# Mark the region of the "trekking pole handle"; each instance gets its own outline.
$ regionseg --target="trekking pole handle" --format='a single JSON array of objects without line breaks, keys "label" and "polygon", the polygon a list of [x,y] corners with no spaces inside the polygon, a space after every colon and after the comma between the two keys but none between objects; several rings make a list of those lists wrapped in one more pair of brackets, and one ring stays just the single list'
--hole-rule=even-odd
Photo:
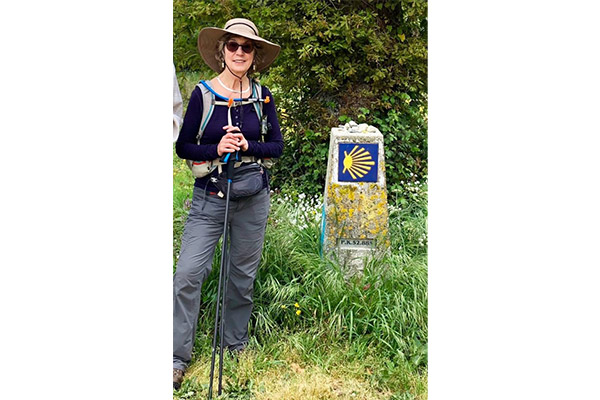
[{"label": "trekking pole handle", "polygon": [[235,162],[238,160],[239,156],[239,152],[235,151],[237,152],[232,153],[228,153],[223,160],[223,162],[227,164],[226,170],[227,172],[227,178],[231,180],[233,178],[234,166]]}]

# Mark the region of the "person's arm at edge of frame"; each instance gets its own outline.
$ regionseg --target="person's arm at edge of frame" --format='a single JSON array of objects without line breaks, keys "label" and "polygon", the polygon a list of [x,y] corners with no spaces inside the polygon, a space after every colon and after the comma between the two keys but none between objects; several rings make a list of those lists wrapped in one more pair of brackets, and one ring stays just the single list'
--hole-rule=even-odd
[{"label": "person's arm at edge of frame", "polygon": [[173,63],[173,143],[178,139],[179,131],[181,126],[182,120],[183,107],[183,103],[181,94],[177,79],[175,67]]}]

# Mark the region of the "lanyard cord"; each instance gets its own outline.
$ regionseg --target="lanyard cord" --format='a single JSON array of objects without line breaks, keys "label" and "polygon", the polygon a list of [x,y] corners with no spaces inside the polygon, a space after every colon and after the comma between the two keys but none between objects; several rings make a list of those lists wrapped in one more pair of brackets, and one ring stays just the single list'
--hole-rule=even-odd
[{"label": "lanyard cord", "polygon": [[[242,96],[243,76],[247,74],[245,74],[241,76],[241,77],[235,74],[225,62],[225,64],[230,73],[234,76],[239,79],[240,87],[240,94],[239,98],[242,99]],[[243,105],[241,105],[240,112],[240,116],[238,124],[238,127],[241,131],[243,124]],[[231,110],[231,105],[229,106],[228,115],[228,120],[230,126],[231,124],[231,118],[230,114]],[[251,85],[251,82],[248,83]]]}]

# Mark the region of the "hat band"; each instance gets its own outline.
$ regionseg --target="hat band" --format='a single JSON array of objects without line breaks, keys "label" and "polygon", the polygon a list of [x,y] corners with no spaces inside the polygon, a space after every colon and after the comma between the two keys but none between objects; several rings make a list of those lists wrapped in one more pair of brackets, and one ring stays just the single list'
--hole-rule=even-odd
[{"label": "hat band", "polygon": [[250,25],[242,22],[235,22],[225,27],[225,31],[226,30],[235,25],[244,25],[248,27],[253,31],[256,36],[258,36],[258,34],[254,28]]}]

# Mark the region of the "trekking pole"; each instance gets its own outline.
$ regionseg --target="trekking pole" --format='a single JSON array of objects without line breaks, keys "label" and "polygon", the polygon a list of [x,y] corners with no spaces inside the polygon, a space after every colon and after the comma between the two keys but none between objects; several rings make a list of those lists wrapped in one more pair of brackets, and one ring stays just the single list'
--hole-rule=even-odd
[{"label": "trekking pole", "polygon": [[221,323],[219,336],[220,338],[219,368],[218,383],[218,395],[220,396],[222,392],[223,361],[224,341],[224,324],[226,312],[226,307],[225,307],[227,296],[227,288],[229,279],[230,253],[228,249],[227,254],[225,261],[225,278],[223,289],[223,304],[221,314]]},{"label": "trekking pole", "polygon": [[[221,395],[222,389],[223,356],[224,346],[224,330],[226,314],[226,308],[227,290],[229,278],[230,262],[230,254],[229,247],[226,247],[227,251],[224,260],[225,277],[223,285],[223,298],[221,314],[221,323],[219,336],[220,340],[219,366],[218,385],[218,395]],[[234,167],[235,161],[238,161],[239,152],[235,152],[234,157],[230,157],[227,161],[227,177],[228,179],[226,199],[226,217],[227,219],[230,193],[230,188],[234,173]],[[227,240],[227,244],[229,244],[229,240]]]},{"label": "trekking pole", "polygon": [[[212,394],[214,375],[216,345],[217,333],[219,329],[220,342],[219,349],[219,374],[218,379],[219,383],[218,390],[218,395],[221,395],[222,387],[223,354],[224,340],[224,327],[225,307],[229,267],[228,234],[228,220],[230,193],[231,182],[233,175],[234,164],[238,156],[237,151],[232,158],[229,152],[224,159],[226,166],[227,182],[225,212],[223,234],[221,262],[220,268],[218,289],[216,302],[215,321],[213,336],[210,377],[208,395],[208,399],[212,400]],[[221,291],[223,287],[223,296],[221,296]]]}]

